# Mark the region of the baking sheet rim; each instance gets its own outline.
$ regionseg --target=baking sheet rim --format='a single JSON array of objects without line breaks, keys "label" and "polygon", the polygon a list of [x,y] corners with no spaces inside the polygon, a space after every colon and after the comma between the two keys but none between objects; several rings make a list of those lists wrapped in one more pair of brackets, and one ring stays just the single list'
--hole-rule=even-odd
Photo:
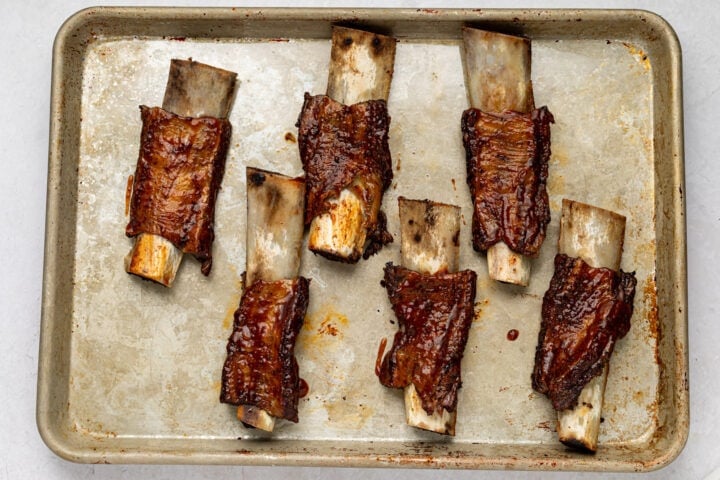
[{"label": "baking sheet rim", "polygon": [[[671,123],[674,127],[671,149],[675,154],[675,176],[679,187],[683,189],[682,114],[680,59],[680,49],[676,34],[667,22],[654,13],[638,10],[489,10],[475,11],[462,9],[450,10],[392,9],[388,10],[315,8],[311,9],[257,9],[152,7],[148,8],[122,7],[100,7],[81,10],[68,19],[58,31],[53,52],[51,119],[44,273],[36,418],[41,436],[50,449],[67,460],[86,462],[105,461],[132,463],[215,463],[258,465],[284,463],[296,465],[359,466],[392,466],[402,462],[402,466],[428,466],[426,457],[404,458],[358,455],[352,460],[347,456],[325,455],[320,461],[315,457],[301,454],[233,456],[206,452],[184,453],[162,452],[104,452],[94,449],[73,448],[54,428],[50,417],[52,401],[50,371],[53,352],[60,348],[52,338],[57,316],[53,309],[56,304],[55,283],[59,259],[54,254],[59,237],[58,228],[61,187],[59,183],[63,119],[61,114],[66,107],[63,93],[64,67],[62,54],[71,32],[98,14],[106,14],[118,19],[128,16],[162,17],[166,15],[191,20],[210,10],[219,21],[248,12],[269,18],[312,18],[322,12],[323,17],[346,18],[351,15],[353,20],[430,19],[439,12],[450,17],[459,13],[462,21],[472,20],[473,15],[478,15],[477,21],[506,21],[514,17],[531,23],[534,14],[557,15],[559,19],[594,17],[633,12],[653,22],[669,42],[671,62],[674,66],[670,82],[671,108]],[[684,347],[684,356],[679,356],[675,366],[675,399],[679,402],[678,413],[685,416],[664,454],[651,464],[636,465],[631,462],[608,462],[605,470],[652,470],[667,465],[679,455],[687,440],[688,433],[689,405],[687,383],[687,292],[685,250],[684,204],[682,198],[674,203],[675,223],[673,242],[682,253],[673,264],[681,279],[674,279],[680,286],[676,302],[681,311],[675,314],[676,341]],[[576,458],[555,460],[553,465],[546,459],[492,459],[477,457],[449,458],[450,462],[431,462],[430,467],[450,466],[457,468],[585,469],[594,469],[594,462],[577,462]],[[678,381],[684,375],[686,382]]]}]

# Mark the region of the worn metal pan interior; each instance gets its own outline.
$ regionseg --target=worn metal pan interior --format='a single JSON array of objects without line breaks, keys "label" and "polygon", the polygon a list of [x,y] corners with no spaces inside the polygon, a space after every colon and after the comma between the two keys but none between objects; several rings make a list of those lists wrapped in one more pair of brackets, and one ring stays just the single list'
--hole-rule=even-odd
[{"label": "worn metal pan interior", "polygon": [[[92,8],[72,16],[59,30],[54,51],[45,267],[37,417],[42,438],[59,455],[78,462],[198,463],[601,470],[650,470],[669,463],[682,450],[688,432],[687,326],[680,53],[675,33],[660,17],[643,11],[184,9]],[[460,27],[465,24],[532,37],[535,100],[555,113],[549,187],[553,220],[528,289],[494,284],[479,274],[477,313],[464,359],[456,438],[450,439],[406,427],[400,393],[383,388],[372,373],[377,345],[396,330],[380,280],[384,262],[399,261],[396,197],[400,195],[457,204],[463,208],[461,267],[486,272],[485,258],[470,249],[469,207],[458,118],[467,105],[459,48]],[[395,76],[389,101],[395,180],[384,201],[396,243],[353,269],[305,254],[301,272],[312,279],[311,304],[297,348],[302,376],[310,383],[310,394],[300,402],[300,424],[282,423],[271,436],[244,429],[234,417],[233,409],[218,403],[220,372],[233,311],[239,300],[244,262],[245,199],[244,169],[247,164],[295,175],[301,173],[294,128],[304,92],[324,92],[332,23],[362,26],[398,36]],[[214,272],[205,279],[194,261],[186,259],[171,290],[125,275],[121,261],[130,244],[123,231],[125,186],[135,164],[140,127],[137,105],[161,103],[169,59],[188,57],[238,72],[240,84],[231,117],[234,134],[217,212]],[[531,391],[530,374],[539,323],[539,308],[556,249],[559,203],[564,196],[614,210],[629,217],[623,269],[636,271],[639,280],[632,331],[618,344],[611,364],[598,454],[590,456],[572,452],[556,442],[553,413],[546,399]],[[507,339],[510,328],[521,332],[515,342]]]}]

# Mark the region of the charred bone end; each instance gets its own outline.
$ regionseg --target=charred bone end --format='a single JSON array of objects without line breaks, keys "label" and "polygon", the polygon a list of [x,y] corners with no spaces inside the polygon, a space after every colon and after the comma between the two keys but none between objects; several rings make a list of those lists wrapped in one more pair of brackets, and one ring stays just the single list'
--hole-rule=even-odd
[{"label": "charred bone end", "polygon": [[454,272],[458,270],[459,254],[460,208],[456,206],[425,200],[413,200],[403,197],[399,197],[398,202],[401,227],[401,263],[407,268],[423,273]]},{"label": "charred bone end", "polygon": [[361,30],[335,26],[332,32],[332,42],[328,81],[326,93],[330,97],[346,105],[357,103],[369,100],[388,99],[394,68],[396,42],[395,38]]},{"label": "charred bone end", "polygon": [[247,239],[246,276],[248,286],[260,279],[267,281],[293,278],[298,275],[302,245],[305,184],[303,180],[256,168],[248,167],[246,171],[247,185]]},{"label": "charred bone end", "polygon": [[592,379],[581,392],[577,407],[559,412],[557,429],[560,442],[574,449],[591,453],[595,452],[597,448],[603,399],[607,376],[607,366],[600,375]]},{"label": "charred bone end", "polygon": [[250,405],[242,405],[237,407],[237,418],[245,425],[265,431],[272,432],[275,424],[275,418],[266,411]]}]

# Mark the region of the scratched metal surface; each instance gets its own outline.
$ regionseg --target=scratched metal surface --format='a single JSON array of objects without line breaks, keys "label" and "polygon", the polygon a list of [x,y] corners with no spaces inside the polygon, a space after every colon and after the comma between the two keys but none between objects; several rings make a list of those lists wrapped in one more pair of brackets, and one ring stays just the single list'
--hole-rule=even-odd
[{"label": "scratched metal surface", "polygon": [[[684,254],[684,232],[665,226],[659,216],[676,222],[683,212],[674,192],[681,187],[682,158],[669,157],[677,142],[656,139],[680,114],[669,107],[658,109],[659,97],[672,90],[655,69],[672,66],[673,54],[661,45],[669,33],[615,32],[612,16],[577,12],[584,25],[566,13],[414,12],[310,14],[296,11],[254,13],[236,31],[231,28],[242,12],[215,13],[218,35],[194,36],[199,11],[113,9],[96,11],[76,19],[82,41],[78,52],[58,60],[54,101],[62,90],[63,114],[54,121],[70,134],[51,143],[51,160],[78,168],[75,175],[59,172],[51,180],[59,205],[74,212],[56,216],[50,200],[48,252],[38,417],[45,441],[60,454],[75,461],[434,466],[438,467],[645,470],[667,463],[681,450],[687,430],[687,399],[682,382],[687,369],[683,306],[684,264],[678,273],[657,260]],[[330,46],[325,32],[331,21],[345,16],[363,19],[400,36],[388,109],[392,117],[390,140],[395,178],[383,202],[395,243],[355,267],[333,263],[304,251],[301,273],[312,279],[310,307],[296,348],[301,374],[311,388],[299,407],[300,423],[280,422],[271,435],[246,429],[235,419],[234,409],[218,402],[225,347],[241,292],[245,257],[245,165],[301,175],[295,125],[304,92],[325,93]],[[527,289],[489,281],[485,258],[471,250],[470,206],[458,118],[467,105],[457,30],[464,21],[482,21],[532,36],[534,100],[554,113],[549,181],[552,221]],[[171,290],[125,274],[122,262],[132,243],[125,236],[125,186],[135,167],[141,125],[137,106],[161,104],[170,58],[189,58],[237,72],[240,86],[230,115],[233,137],[217,208],[213,271],[203,278],[197,262],[187,255]],[[622,269],[636,272],[638,285],[631,331],[616,347],[607,384],[598,455],[577,455],[557,444],[554,413],[545,397],[533,392],[530,383],[542,298],[552,272],[561,199],[570,198],[610,209],[628,217]],[[461,266],[479,272],[476,313],[462,365],[464,382],[459,394],[457,436],[452,440],[405,426],[402,393],[382,387],[373,372],[380,339],[392,339],[396,326],[380,281],[384,263],[400,259],[396,200],[399,194],[462,206]],[[173,36],[142,21],[182,17]],[[658,304],[658,288],[682,292]],[[140,25],[120,27],[124,14]],[[516,341],[507,339],[511,328],[520,331]]]}]

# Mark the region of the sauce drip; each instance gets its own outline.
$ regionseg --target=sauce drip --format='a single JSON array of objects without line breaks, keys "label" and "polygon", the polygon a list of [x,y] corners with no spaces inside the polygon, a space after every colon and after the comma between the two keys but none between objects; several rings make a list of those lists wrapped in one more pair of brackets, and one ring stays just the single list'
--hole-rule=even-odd
[{"label": "sauce drip", "polygon": [[519,331],[515,329],[512,329],[508,331],[506,336],[509,341],[514,341],[518,338],[519,334]]},{"label": "sauce drip", "polygon": [[127,182],[125,196],[125,215],[126,217],[129,213],[130,201],[132,192],[134,179],[134,175],[129,175]]},{"label": "sauce drip", "polygon": [[307,382],[303,379],[301,378],[299,379],[298,392],[298,396],[299,398],[303,398],[307,396],[309,392],[309,386]]},{"label": "sauce drip", "polygon": [[375,372],[376,376],[380,377],[380,369],[384,353],[387,343],[387,338],[382,338],[379,347],[375,365]]}]

